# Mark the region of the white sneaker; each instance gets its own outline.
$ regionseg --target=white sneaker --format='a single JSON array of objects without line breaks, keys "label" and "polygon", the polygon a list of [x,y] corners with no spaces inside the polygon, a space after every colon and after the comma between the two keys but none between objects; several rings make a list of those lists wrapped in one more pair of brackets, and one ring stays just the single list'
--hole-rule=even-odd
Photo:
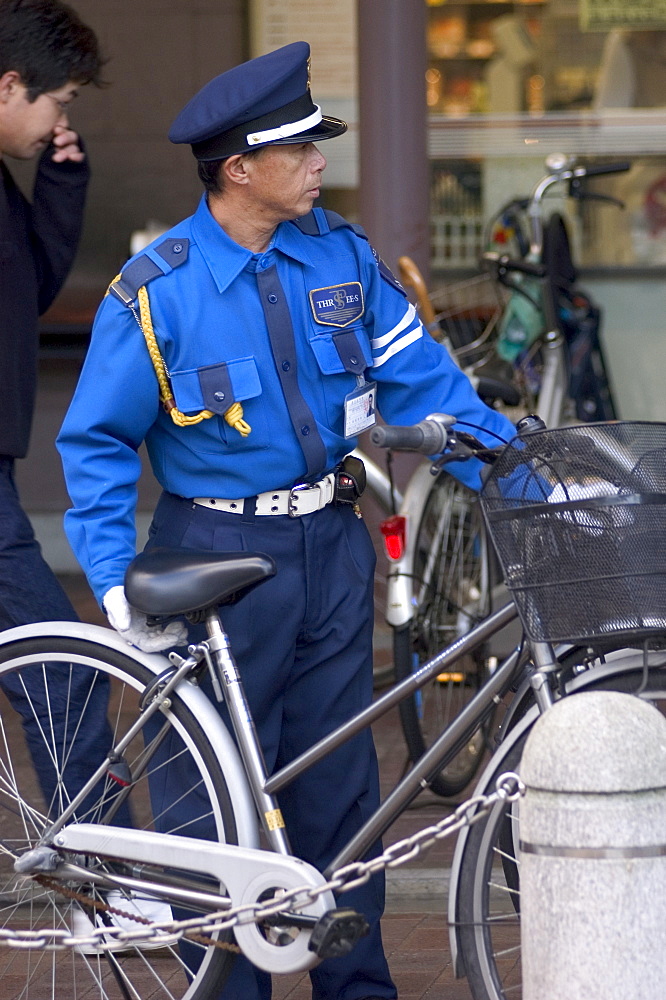
[{"label": "white sneaker", "polygon": [[[106,900],[109,906],[153,922],[165,922],[173,919],[171,908],[167,903],[148,897],[127,897],[117,889],[108,893]],[[177,943],[179,935],[171,935],[159,941],[149,939],[139,940],[133,943],[117,940],[109,950],[115,951],[130,951],[135,948],[144,951],[149,951],[167,948]],[[89,936],[95,928],[88,911],[77,907],[72,914],[72,932],[74,936]],[[111,913],[112,926],[121,928],[128,931],[135,931],[141,928],[140,922]],[[88,955],[101,954],[102,950],[92,944],[77,946],[77,952]],[[99,920],[97,927],[103,926]]]}]

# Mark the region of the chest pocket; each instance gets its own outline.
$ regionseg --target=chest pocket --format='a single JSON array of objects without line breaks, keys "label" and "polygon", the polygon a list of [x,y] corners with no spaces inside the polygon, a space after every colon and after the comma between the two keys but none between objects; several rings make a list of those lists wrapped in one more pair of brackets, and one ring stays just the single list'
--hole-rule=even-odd
[{"label": "chest pocket", "polygon": [[326,375],[348,373],[353,376],[362,374],[373,363],[367,333],[363,327],[354,328],[334,333],[328,331],[315,333],[310,339],[310,343],[322,373]]},{"label": "chest pocket", "polygon": [[336,333],[328,332],[318,332],[311,336],[310,344],[323,377],[321,381],[323,400],[329,425],[336,433],[344,437],[344,398],[356,387],[356,376],[362,375],[371,364],[372,360],[368,337],[364,328],[361,326]]},{"label": "chest pocket", "polygon": [[[221,440],[230,447],[237,445],[239,450],[243,450],[243,439],[224,419],[225,412],[236,402],[243,404],[244,418],[252,429],[252,446],[266,445],[268,424],[262,399],[262,388],[255,357],[247,357],[170,373],[172,389],[177,406],[184,413],[196,413],[205,408],[217,415],[206,423],[205,430],[212,434],[211,447]],[[204,423],[198,426],[204,430]]]}]

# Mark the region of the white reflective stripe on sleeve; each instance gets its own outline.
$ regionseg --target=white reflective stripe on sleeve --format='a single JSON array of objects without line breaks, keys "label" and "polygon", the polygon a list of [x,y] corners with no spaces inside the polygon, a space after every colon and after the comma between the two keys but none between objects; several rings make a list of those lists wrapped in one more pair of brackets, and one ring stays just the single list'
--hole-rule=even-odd
[{"label": "white reflective stripe on sleeve", "polygon": [[372,368],[377,368],[389,360],[392,356],[401,351],[419,339],[423,337],[423,328],[420,324],[419,327],[409,333],[392,344],[385,353],[373,360]]},{"label": "white reflective stripe on sleeve", "polygon": [[251,133],[246,136],[246,141],[248,145],[253,145],[261,143],[273,141],[283,138],[287,138],[314,127],[322,121],[322,114],[320,106],[315,105],[316,109],[310,116],[298,121],[284,124],[276,128]]},{"label": "white reflective stripe on sleeve", "polygon": [[372,350],[380,349],[392,341],[395,337],[409,326],[413,322],[416,317],[416,308],[410,303],[408,310],[398,324],[387,333],[371,341]]}]

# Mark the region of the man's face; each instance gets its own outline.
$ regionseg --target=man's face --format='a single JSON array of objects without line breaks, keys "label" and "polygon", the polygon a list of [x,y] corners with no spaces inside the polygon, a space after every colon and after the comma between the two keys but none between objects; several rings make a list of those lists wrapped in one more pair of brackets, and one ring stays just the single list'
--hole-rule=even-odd
[{"label": "man's face", "polygon": [[30,159],[41,153],[50,143],[58,127],[63,128],[68,126],[68,106],[77,95],[78,87],[75,83],[70,82],[55,90],[43,93],[32,102],[28,100],[26,86],[17,78],[9,79],[13,74],[6,74],[0,81],[0,156],[6,155],[19,159]]},{"label": "man's face", "polygon": [[247,159],[246,166],[249,177],[249,191],[258,210],[272,225],[300,217],[308,213],[319,194],[322,174],[326,166],[326,160],[312,142],[303,144],[271,145],[262,150],[259,155]]}]

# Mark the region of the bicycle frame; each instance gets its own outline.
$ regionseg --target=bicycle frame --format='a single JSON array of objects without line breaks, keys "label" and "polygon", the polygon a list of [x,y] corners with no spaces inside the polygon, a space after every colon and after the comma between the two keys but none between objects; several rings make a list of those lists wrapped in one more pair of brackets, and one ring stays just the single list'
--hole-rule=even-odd
[{"label": "bicycle frame", "polygon": [[[172,677],[159,687],[161,701],[176,692],[203,723],[215,752],[225,761],[225,773],[238,819],[241,848],[148,831],[136,831],[101,825],[56,822],[46,841],[83,854],[100,855],[124,861],[182,867],[182,857],[194,857],[202,843],[208,845],[199,863],[191,865],[193,871],[205,871],[222,882],[230,893],[231,905],[246,901],[244,892],[258,870],[274,871],[283,879],[290,877],[292,885],[316,885],[345,863],[361,858],[427,784],[429,776],[450,760],[511,684],[519,659],[517,649],[504,661],[453,724],[443,732],[431,749],[399,783],[378,810],[333,861],[323,876],[289,854],[288,837],[275,819],[280,810],[273,796],[306,770],[474,648],[513,621],[518,613],[511,602],[450,646],[412,675],[272,776],[267,775],[236,667],[216,612],[208,616],[210,637],[199,660],[210,650],[216,677],[225,694],[240,750],[240,754],[213,704],[199,687],[184,682],[183,660],[176,664],[175,673],[164,656],[132,650],[134,656],[157,677],[171,669]],[[45,623],[42,634],[87,639],[127,652],[127,645],[113,631],[89,624]],[[220,909],[230,906],[228,898],[213,895],[207,901],[185,889],[179,893],[155,880],[150,882],[150,894]],[[30,625],[7,631],[3,637],[7,643],[38,634],[41,626]],[[264,832],[273,852],[260,851],[255,808],[263,818]],[[113,884],[136,887],[136,883],[120,875]],[[97,772],[79,795],[84,796],[98,778]],[[30,858],[26,857],[24,872],[30,872]],[[546,656],[541,668],[549,669]]]},{"label": "bicycle frame", "polygon": [[[94,873],[75,860],[57,864],[58,875],[72,884],[94,881],[100,888],[122,888],[145,893],[177,905],[218,912],[239,906],[254,906],[263,891],[277,885],[305,893],[295,915],[285,907],[284,920],[304,929],[314,926],[336,903],[324,881],[346,864],[360,859],[427,785],[430,776],[448,763],[512,685],[517,673],[529,657],[534,665],[527,673],[536,704],[516,724],[501,745],[510,748],[529,723],[553,702],[548,676],[556,667],[557,651],[548,643],[531,643],[517,648],[494,672],[462,712],[399,783],[364,826],[322,873],[289,854],[287,836],[269,821],[279,809],[272,796],[338,746],[393,708],[396,704],[489,639],[517,617],[516,607],[510,603],[457,640],[412,675],[269,778],[263,772],[263,760],[226,638],[216,613],[208,615],[209,640],[193,648],[189,660],[148,654],[133,649],[133,656],[161,682],[145,686],[144,706],[147,714],[155,698],[168,717],[169,695],[178,694],[204,726],[211,746],[224,762],[224,772],[239,821],[239,846],[100,824],[75,823],[53,826],[40,846],[21,856],[15,868],[20,875],[34,875],[51,867],[40,862],[40,850],[56,859],[58,848],[83,855],[113,859],[128,866],[128,871]],[[236,925],[236,939],[247,957],[266,971],[284,973],[304,971],[316,963],[317,958],[307,947],[308,934],[300,935],[298,946],[275,950],[251,919]],[[42,636],[83,639],[128,653],[128,647],[115,632],[95,626],[65,622],[25,626],[5,632],[6,643]],[[200,687],[185,681],[189,666],[206,660],[222,690],[231,689],[230,714],[236,723],[240,755],[214,706]],[[451,884],[450,909],[456,913],[457,875],[466,837],[464,830],[457,846]],[[223,885],[228,896],[196,887],[195,873],[204,873]],[[255,809],[264,810],[264,830],[273,850],[259,850]],[[566,692],[578,690],[602,675],[602,668],[574,677]],[[154,874],[157,866],[183,872],[180,881]],[[458,963],[457,929],[454,915],[450,931],[452,955]]]}]

